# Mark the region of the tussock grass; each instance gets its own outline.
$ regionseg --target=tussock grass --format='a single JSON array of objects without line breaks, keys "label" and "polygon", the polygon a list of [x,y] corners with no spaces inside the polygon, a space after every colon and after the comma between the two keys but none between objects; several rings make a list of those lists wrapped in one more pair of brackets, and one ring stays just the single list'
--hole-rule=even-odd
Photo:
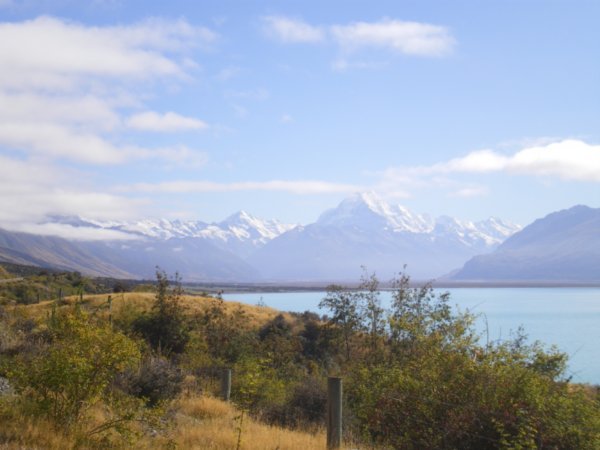
[{"label": "tussock grass", "polygon": [[74,448],[76,444],[76,440],[73,435],[63,434],[57,431],[50,422],[40,419],[35,419],[21,415],[17,415],[15,411],[15,415],[3,415],[0,419],[0,450],[62,450]]},{"label": "tussock grass", "polygon": [[[260,326],[273,319],[279,314],[283,314],[286,319],[293,321],[291,315],[266,306],[257,306],[231,301],[224,301],[223,305],[226,312],[230,314],[240,311],[245,315],[247,326],[252,327]],[[132,310],[136,312],[147,311],[151,308],[155,298],[155,293],[143,293],[132,292],[126,293],[111,294],[112,302],[112,313],[114,317]],[[193,316],[204,312],[218,300],[213,298],[193,295],[183,295],[179,301],[186,314]],[[84,295],[81,306],[102,316],[108,315],[108,305],[107,301],[109,294],[101,294],[97,295]],[[26,310],[29,316],[35,318],[44,318],[52,307],[54,301],[44,301],[34,304],[14,307]],[[78,296],[64,297],[62,307],[73,305],[80,300]]]},{"label": "tussock grass", "polygon": [[[204,396],[183,398],[177,402],[179,413],[177,419],[178,426],[172,438],[174,443],[180,448],[193,449],[213,449],[218,450],[235,449],[237,441],[240,411],[230,404],[214,398]],[[246,415],[244,419],[242,435],[242,448],[249,450],[288,449],[308,450],[313,449],[325,449],[326,435],[322,430],[314,434],[280,428],[259,423]]]},{"label": "tussock grass", "polygon": [[[140,438],[131,443],[122,442],[118,445],[114,440],[112,448],[145,450],[167,448],[209,450],[228,450],[235,449],[237,443],[240,411],[233,405],[209,396],[185,396],[175,401],[172,406],[174,413],[173,423],[166,431],[156,434],[147,432]],[[101,448],[101,444],[79,439],[76,433],[60,433],[50,423],[40,419],[33,419],[20,415],[14,416],[0,425],[0,450],[63,450],[76,448],[87,449]],[[242,449],[247,450],[309,450],[325,449],[326,435],[322,430],[313,434],[263,424],[245,415],[242,434]]]}]

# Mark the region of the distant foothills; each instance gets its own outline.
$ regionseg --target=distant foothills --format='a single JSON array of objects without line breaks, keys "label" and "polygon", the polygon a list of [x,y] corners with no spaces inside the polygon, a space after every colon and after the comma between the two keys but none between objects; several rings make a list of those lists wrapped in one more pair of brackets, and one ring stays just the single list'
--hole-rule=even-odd
[{"label": "distant foothills", "polygon": [[550,214],[524,227],[494,217],[476,223],[445,216],[434,218],[413,213],[401,206],[388,204],[372,193],[361,193],[345,199],[338,206],[323,213],[315,223],[306,226],[285,224],[272,220],[263,220],[241,211],[218,223],[195,221],[144,220],[132,222],[104,221],[59,216],[48,219],[48,224],[60,225],[62,229],[111,232],[120,239],[86,240],[37,235],[0,229],[0,261],[81,272],[87,275],[135,279],[152,279],[156,265],[170,273],[179,272],[184,281],[195,282],[249,283],[317,283],[356,281],[363,266],[383,280],[391,278],[407,264],[407,272],[416,280],[436,279],[450,283],[600,283],[600,209],[578,206]]}]

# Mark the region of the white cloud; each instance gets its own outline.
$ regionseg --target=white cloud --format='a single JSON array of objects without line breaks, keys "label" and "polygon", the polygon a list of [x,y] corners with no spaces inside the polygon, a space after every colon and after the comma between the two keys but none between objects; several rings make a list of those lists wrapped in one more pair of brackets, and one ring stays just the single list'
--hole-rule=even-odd
[{"label": "white cloud", "polygon": [[455,41],[448,29],[444,27],[423,23],[385,19],[378,22],[358,22],[347,25],[336,25],[331,27],[331,32],[335,40],[347,51],[352,51],[366,47],[377,48],[384,48],[403,54],[419,56],[442,56],[451,52]]},{"label": "white cloud", "polygon": [[[391,167],[381,172],[375,189],[382,192],[391,192],[398,191],[407,193],[415,190],[427,188],[437,188],[445,190],[450,196],[473,197],[488,194],[486,187],[465,184],[464,176],[470,174],[489,174],[494,173],[537,177],[556,178],[568,181],[591,182],[600,183],[600,145],[589,144],[580,140],[568,139],[561,141],[524,148],[510,155],[502,154],[493,150],[481,150],[472,152],[463,157],[455,158],[448,161],[428,166],[398,167]],[[454,175],[462,175],[461,181],[451,178]]]},{"label": "white cloud", "polygon": [[154,148],[145,148],[133,146],[117,146],[93,133],[81,132],[62,125],[19,122],[2,122],[0,126],[0,147],[6,147],[43,157],[53,159],[60,159],[96,165],[108,165],[121,164],[136,160],[149,160],[158,159],[163,160],[166,168],[181,165],[192,167],[201,167],[208,161],[206,153],[191,149],[184,145]]},{"label": "white cloud", "polygon": [[569,180],[600,182],[600,145],[591,145],[579,140],[567,140],[543,146],[533,147],[522,150],[514,155],[507,161],[506,170],[513,173],[527,174],[539,176],[555,176],[562,179]]},{"label": "white cloud", "polygon": [[128,127],[139,130],[161,132],[172,132],[192,130],[203,130],[209,126],[201,120],[195,118],[183,116],[173,112],[169,112],[162,114],[152,111],[145,112],[136,114],[128,118],[126,123]]},{"label": "white cloud", "polygon": [[99,241],[110,240],[129,241],[139,239],[139,236],[115,230],[102,229],[91,227],[77,227],[66,224],[52,223],[25,223],[20,225],[15,229],[10,227],[6,228],[16,231],[35,234],[37,235],[56,236],[71,240],[82,241]]},{"label": "white cloud", "polygon": [[333,41],[342,49],[342,53],[347,56],[336,58],[331,66],[336,70],[346,70],[352,68],[378,68],[387,63],[374,61],[352,61],[347,58],[348,54],[369,49],[381,49],[412,56],[437,57],[451,54],[457,42],[448,28],[427,23],[404,21],[386,18],[379,21],[369,22],[360,21],[347,24],[333,24],[329,26],[317,27],[300,20],[283,16],[268,16],[263,19],[265,32],[271,37],[283,43],[318,43],[328,41]]},{"label": "white cloud", "polygon": [[165,168],[173,168],[183,166],[187,168],[197,168],[202,167],[207,163],[209,159],[208,155],[204,152],[192,149],[184,145],[175,146],[148,150],[141,150],[142,154],[140,157],[147,159],[160,159],[165,162]]},{"label": "white cloud", "polygon": [[0,127],[0,145],[30,153],[38,154],[47,157],[72,160],[92,164],[115,164],[125,162],[131,151],[126,149],[119,149],[97,135],[73,130],[68,127],[54,124],[44,124],[21,122],[1,122]]},{"label": "white cloud", "polygon": [[506,164],[507,159],[505,156],[498,154],[491,150],[482,150],[472,152],[464,157],[453,159],[446,163],[434,166],[430,170],[441,172],[481,172],[481,173],[497,171],[502,169]]},{"label": "white cloud", "polygon": [[324,40],[325,34],[321,28],[313,26],[301,20],[282,16],[268,16],[263,18],[264,30],[267,35],[283,43],[316,43]]},{"label": "white cloud", "polygon": [[118,220],[135,217],[146,201],[112,194],[102,193],[89,186],[89,178],[86,174],[53,165],[44,160],[22,160],[0,155],[0,227],[18,230],[26,224],[38,224],[44,221],[46,217],[53,215],[81,215],[92,218]]},{"label": "white cloud", "polygon": [[211,44],[217,36],[206,28],[193,26],[184,21],[147,20],[133,25],[96,27],[84,25],[49,17],[40,18],[16,23],[0,23],[0,147],[46,158],[67,160],[90,164],[122,164],[133,160],[163,158],[168,166],[182,162],[197,167],[206,161],[206,155],[180,145],[153,149],[121,144],[123,134],[129,127],[143,131],[165,131],[200,130],[207,127],[206,122],[172,112],[160,114],[149,110],[123,119],[123,110],[142,107],[141,80],[167,79],[178,82],[187,75],[189,65],[186,52],[196,46]]},{"label": "white cloud", "polygon": [[281,123],[286,124],[292,123],[294,121],[293,117],[289,114],[286,113],[281,116],[280,121]]},{"label": "white cloud", "polygon": [[283,180],[271,180],[273,181],[255,182],[245,182],[221,183],[206,181],[175,181],[152,184],[150,183],[140,183],[129,186],[123,186],[118,189],[124,191],[151,193],[169,193],[214,192],[255,191],[280,191],[298,194],[351,193],[364,190],[364,186],[326,182],[322,181],[312,180],[289,181]]},{"label": "white cloud", "polygon": [[570,139],[545,145],[536,146],[523,149],[507,157],[491,150],[473,152],[461,158],[454,159],[446,163],[430,167],[424,170],[447,173],[454,172],[463,172],[482,173],[503,171],[507,173],[537,176],[556,177],[565,180],[600,182],[600,145],[592,145],[582,141]]},{"label": "white cloud", "polygon": [[205,28],[192,26],[184,21],[171,21],[151,20],[128,26],[91,27],[50,17],[40,17],[26,22],[0,24],[0,65],[3,69],[0,73],[0,87],[19,89],[33,89],[71,90],[83,83],[88,83],[96,77],[109,77],[119,79],[148,79],[164,76],[185,76],[183,65],[167,54],[182,52],[199,43],[204,44],[214,41],[217,35]]},{"label": "white cloud", "polygon": [[80,128],[103,130],[112,130],[120,124],[120,117],[108,101],[97,96],[89,94],[79,96],[49,95],[34,93],[26,93],[12,94],[0,92],[0,121],[6,122],[11,121],[30,123],[61,123]]}]

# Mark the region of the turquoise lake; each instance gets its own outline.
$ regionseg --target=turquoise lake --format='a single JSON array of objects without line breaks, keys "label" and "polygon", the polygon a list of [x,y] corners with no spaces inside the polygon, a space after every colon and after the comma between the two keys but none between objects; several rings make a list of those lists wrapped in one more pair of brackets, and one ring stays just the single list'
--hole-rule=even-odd
[{"label": "turquoise lake", "polygon": [[[451,292],[450,303],[462,311],[467,309],[480,316],[476,325],[485,340],[486,321],[490,340],[507,339],[522,324],[530,341],[539,340],[548,345],[555,345],[562,351],[569,355],[569,364],[568,373],[574,381],[600,384],[600,288],[455,288],[447,289],[439,288],[439,292]],[[250,304],[256,304],[261,301],[268,306],[284,311],[302,312],[308,310],[323,314],[328,312],[317,307],[325,292],[291,292],[289,293],[258,293],[224,294],[224,298]],[[384,305],[391,298],[388,292],[382,292],[382,301]]]}]

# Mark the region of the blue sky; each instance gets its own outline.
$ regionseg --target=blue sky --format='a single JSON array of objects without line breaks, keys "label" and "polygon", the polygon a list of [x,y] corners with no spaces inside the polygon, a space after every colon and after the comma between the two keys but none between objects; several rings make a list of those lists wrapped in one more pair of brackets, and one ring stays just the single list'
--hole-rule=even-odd
[{"label": "blue sky", "polygon": [[492,215],[524,224],[553,211],[581,203],[600,208],[600,3],[595,1],[458,1],[200,2],[0,0],[0,227],[40,231],[46,216],[75,214],[102,219],[131,219],[147,217],[219,220],[239,209],[289,222],[309,223],[354,191],[373,190],[388,201],[402,204],[416,212],[478,220]]}]

